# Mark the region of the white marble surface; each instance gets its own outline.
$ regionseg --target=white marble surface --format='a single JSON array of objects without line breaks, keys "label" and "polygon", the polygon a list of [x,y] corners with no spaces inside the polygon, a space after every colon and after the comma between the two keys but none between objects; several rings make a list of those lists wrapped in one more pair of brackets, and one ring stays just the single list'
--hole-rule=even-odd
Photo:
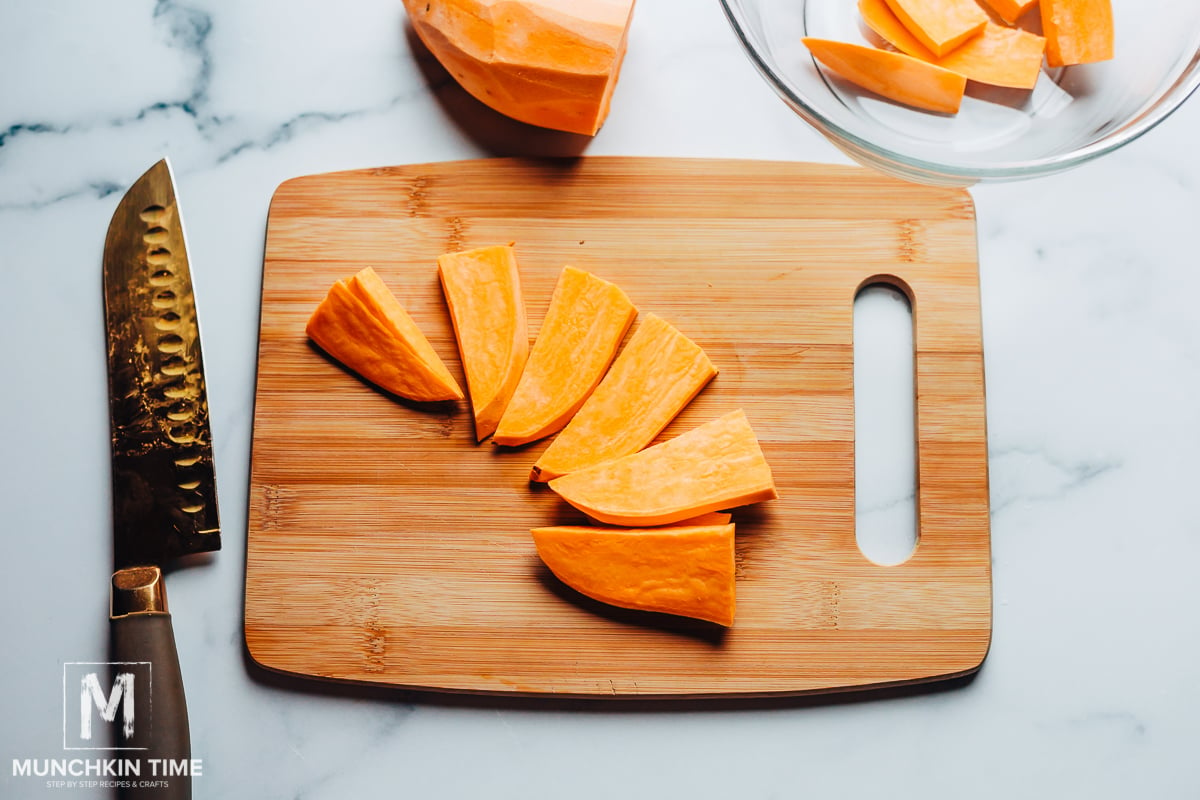
[{"label": "white marble surface", "polygon": [[165,0],[0,0],[0,494],[2,538],[0,796],[108,796],[99,790],[57,790],[12,774],[10,759],[61,757],[62,663],[104,659],[109,548],[109,468],[99,256],[107,222],[124,186],[165,153],[173,162],[187,221],[204,338],[226,547],[211,564],[172,573],[170,592],[188,691],[195,754],[204,759],[197,798],[473,797],[510,798],[720,797],[1187,798],[1200,797],[1197,588],[1200,524],[1196,501],[1200,376],[1200,268],[1195,240],[1200,209],[1200,99],[1121,152],[1066,174],[1034,182],[976,187],[989,403],[995,614],[992,653],[975,681],[943,691],[814,702],[670,708],[473,701],[332,690],[265,680],[243,657],[241,607],[258,295],[267,201],[281,180],[336,169],[521,153],[720,156],[842,162],[843,157],[786,110],[752,69],[712,0],[642,0],[611,118],[592,142],[529,129],[484,110],[443,77],[408,37],[399,1]]}]

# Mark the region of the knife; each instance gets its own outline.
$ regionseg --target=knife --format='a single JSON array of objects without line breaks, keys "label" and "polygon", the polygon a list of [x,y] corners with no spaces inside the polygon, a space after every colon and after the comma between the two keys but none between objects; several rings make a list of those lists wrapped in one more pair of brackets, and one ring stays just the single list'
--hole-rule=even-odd
[{"label": "knife", "polygon": [[164,158],[143,174],[122,198],[113,216],[104,245],[103,272],[111,428],[114,561],[110,601],[111,656],[115,674],[139,664],[146,672],[148,708],[138,705],[132,723],[125,723],[116,745],[136,752],[142,763],[141,775],[118,790],[118,797],[191,798],[190,737],[183,685],[163,577],[163,567],[185,555],[219,550],[220,539],[211,438],[198,323],[183,229],[170,166]]}]

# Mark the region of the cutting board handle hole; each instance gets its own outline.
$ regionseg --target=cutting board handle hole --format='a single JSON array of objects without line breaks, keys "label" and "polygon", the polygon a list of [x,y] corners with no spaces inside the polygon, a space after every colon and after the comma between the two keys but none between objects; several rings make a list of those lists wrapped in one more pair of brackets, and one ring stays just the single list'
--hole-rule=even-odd
[{"label": "cutting board handle hole", "polygon": [[879,279],[867,282],[855,296],[853,316],[853,363],[855,443],[855,530],[858,547],[866,558],[879,565],[895,565],[905,562],[915,550],[919,529],[916,510],[917,482],[914,373],[914,332],[912,308],[908,294],[890,283]]}]

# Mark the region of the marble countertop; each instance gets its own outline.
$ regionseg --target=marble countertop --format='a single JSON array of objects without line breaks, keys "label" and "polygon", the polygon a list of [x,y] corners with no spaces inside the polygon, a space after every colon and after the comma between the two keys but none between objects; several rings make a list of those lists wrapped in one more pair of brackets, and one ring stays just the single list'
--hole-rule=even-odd
[{"label": "marble countertop", "polygon": [[1194,572],[1200,556],[1195,460],[1200,441],[1200,325],[1196,325],[1200,272],[1194,241],[1200,207],[1200,102],[1194,100],[1142,139],[1090,165],[1039,181],[975,187],[987,377],[994,586],[994,633],[989,657],[975,679],[939,689],[772,703],[663,706],[529,703],[379,692],[275,681],[253,668],[244,654],[242,614],[247,496],[263,232],[270,195],[288,177],[340,169],[503,155],[607,154],[752,158],[846,163],[847,159],[789,112],[753,70],[715,2],[644,0],[637,10],[623,76],[607,124],[591,142],[525,127],[486,110],[449,81],[411,39],[399,0],[342,3],[210,0],[0,3],[0,465],[4,578],[0,585],[2,703],[0,796],[110,796],[101,788],[60,789],[14,772],[16,759],[62,758],[64,663],[105,660],[110,514],[106,382],[99,272],[103,233],[123,189],[158,157],[170,156],[185,211],[201,314],[226,548],[209,564],[171,574],[170,591],[189,700],[194,754],[204,760],[197,798],[483,797],[498,798],[729,797],[972,797],[1194,798],[1200,795],[1193,750],[1200,737],[1200,696],[1194,672],[1200,644]]}]

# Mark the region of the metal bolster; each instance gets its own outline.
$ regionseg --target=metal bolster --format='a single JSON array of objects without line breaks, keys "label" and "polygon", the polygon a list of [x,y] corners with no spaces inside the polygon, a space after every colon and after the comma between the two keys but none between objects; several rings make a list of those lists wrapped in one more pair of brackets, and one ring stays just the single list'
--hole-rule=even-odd
[{"label": "metal bolster", "polygon": [[112,577],[110,605],[110,618],[115,619],[132,615],[149,614],[164,614],[168,613],[164,581],[161,569],[156,566],[139,566],[118,570]]}]

